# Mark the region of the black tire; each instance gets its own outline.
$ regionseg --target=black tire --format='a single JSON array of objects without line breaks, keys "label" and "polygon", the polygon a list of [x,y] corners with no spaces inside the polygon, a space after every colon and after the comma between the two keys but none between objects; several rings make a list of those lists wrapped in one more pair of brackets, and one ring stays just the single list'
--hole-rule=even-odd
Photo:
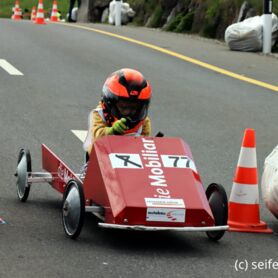
[{"label": "black tire", "polygon": [[[226,192],[223,186],[219,184],[213,183],[208,186],[208,187],[206,191],[206,196],[213,214],[216,226],[220,226],[227,225],[228,211],[228,204]],[[220,230],[222,231],[210,231],[206,232],[209,239],[214,240],[212,241],[217,241],[222,238],[225,232],[225,230]]]},{"label": "black tire", "polygon": [[75,180],[71,180],[67,183],[63,198],[62,217],[62,222],[64,230],[67,236],[72,239],[76,239],[80,234],[84,223],[85,211],[85,201],[83,188],[80,182]]},{"label": "black tire", "polygon": [[15,175],[17,178],[17,194],[18,198],[21,202],[25,202],[28,198],[30,190],[30,186],[31,184],[27,182],[28,177],[32,171],[32,167],[30,151],[27,149],[21,149],[19,153],[17,164],[16,174]]}]

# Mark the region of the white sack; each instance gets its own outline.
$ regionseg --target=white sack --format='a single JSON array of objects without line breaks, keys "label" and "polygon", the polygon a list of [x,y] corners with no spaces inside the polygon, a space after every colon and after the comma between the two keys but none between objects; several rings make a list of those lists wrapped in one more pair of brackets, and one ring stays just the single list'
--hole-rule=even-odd
[{"label": "white sack", "polygon": [[[248,18],[241,22],[236,23],[231,25],[226,29],[225,34],[225,41],[228,45],[231,50],[246,51],[261,51],[263,44],[263,16],[257,16]],[[272,46],[274,45],[278,35],[278,19],[276,15],[272,13]]]},{"label": "white sack", "polygon": [[264,165],[264,169],[262,177],[261,185],[262,189],[262,196],[267,208],[271,211],[274,216],[278,219],[278,144],[271,153],[266,157]]}]

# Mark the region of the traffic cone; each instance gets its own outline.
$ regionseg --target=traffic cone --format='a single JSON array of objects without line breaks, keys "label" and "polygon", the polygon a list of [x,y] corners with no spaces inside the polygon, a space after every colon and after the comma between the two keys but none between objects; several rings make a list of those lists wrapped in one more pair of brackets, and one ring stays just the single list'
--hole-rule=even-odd
[{"label": "traffic cone", "polygon": [[58,22],[58,10],[57,1],[54,1],[53,4],[51,15],[50,21],[53,22]]},{"label": "traffic cone", "polygon": [[37,12],[36,17],[35,23],[38,24],[45,24],[44,15],[43,4],[43,0],[39,0]]},{"label": "traffic cone", "polygon": [[243,138],[242,145],[236,170],[231,193],[228,206],[228,219],[229,231],[246,232],[268,233],[272,233],[272,230],[267,227],[266,223],[260,221],[259,202],[258,177],[257,168],[255,133],[254,129],[246,129]]},{"label": "traffic cone", "polygon": [[22,13],[19,6],[19,1],[17,1],[15,2],[14,13],[12,17],[13,20],[21,20],[22,18]]},{"label": "traffic cone", "polygon": [[33,6],[31,14],[31,18],[32,22],[35,22],[36,20],[36,8],[37,7]]}]

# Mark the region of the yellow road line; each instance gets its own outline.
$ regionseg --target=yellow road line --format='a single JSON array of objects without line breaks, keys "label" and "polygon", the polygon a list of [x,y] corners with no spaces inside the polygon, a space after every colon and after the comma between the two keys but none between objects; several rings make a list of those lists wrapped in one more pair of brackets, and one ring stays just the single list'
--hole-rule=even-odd
[{"label": "yellow road line", "polygon": [[134,39],[120,35],[105,31],[89,27],[76,24],[59,23],[59,24],[86,30],[95,32],[112,37],[113,37],[133,43],[139,45],[158,51],[185,61],[199,66],[221,74],[240,80],[271,90],[278,92],[278,86],[273,85],[247,77],[229,71],[207,63],[197,60],[170,50],[165,49],[158,46]]}]

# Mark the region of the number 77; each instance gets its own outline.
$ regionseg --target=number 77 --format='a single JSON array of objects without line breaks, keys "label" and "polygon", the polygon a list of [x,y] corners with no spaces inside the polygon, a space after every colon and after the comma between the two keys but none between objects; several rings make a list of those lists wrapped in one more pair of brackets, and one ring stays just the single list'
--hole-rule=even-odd
[{"label": "number 77", "polygon": [[173,160],[173,165],[174,167],[178,167],[178,162],[181,161],[181,163],[184,162],[186,167],[189,168],[190,166],[190,159],[187,158],[189,157],[181,156],[168,156],[169,159],[173,159],[174,161]]}]

